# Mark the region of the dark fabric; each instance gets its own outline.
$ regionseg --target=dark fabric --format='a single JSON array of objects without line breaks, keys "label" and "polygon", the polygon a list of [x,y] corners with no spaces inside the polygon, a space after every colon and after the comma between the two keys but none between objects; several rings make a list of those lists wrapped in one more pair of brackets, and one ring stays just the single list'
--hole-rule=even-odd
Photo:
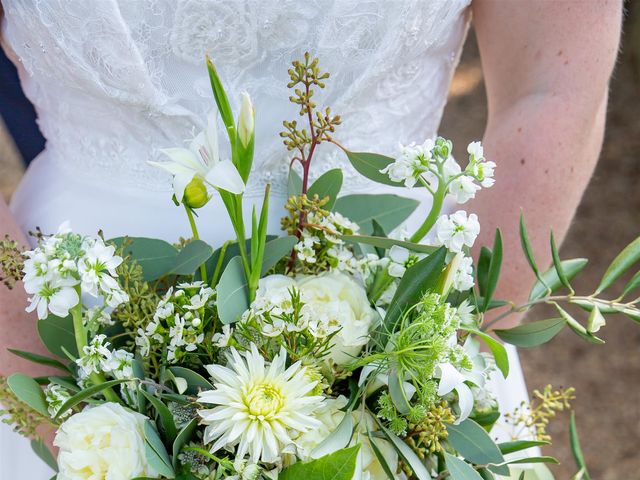
[{"label": "dark fabric", "polygon": [[36,123],[36,114],[32,105],[25,96],[21,88],[16,68],[6,56],[2,49],[0,49],[0,114],[10,133],[26,165],[43,150],[45,141]]}]

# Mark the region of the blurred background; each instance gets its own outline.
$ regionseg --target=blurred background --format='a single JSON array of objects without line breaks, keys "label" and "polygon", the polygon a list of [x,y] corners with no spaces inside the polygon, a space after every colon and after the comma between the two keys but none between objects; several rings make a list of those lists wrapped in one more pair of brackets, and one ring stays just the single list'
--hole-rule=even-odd
[{"label": "blurred background", "polygon": [[[601,346],[587,344],[570,332],[564,332],[542,348],[520,351],[529,389],[543,389],[549,382],[555,387],[575,387],[578,395],[574,403],[584,453],[593,479],[614,480],[640,478],[640,337],[640,327],[625,318],[613,317],[601,334],[607,343]],[[591,261],[586,273],[573,282],[577,292],[592,292],[611,259],[628,243],[640,234],[640,114],[640,2],[629,2],[621,52],[612,82],[606,134],[600,162],[561,250],[562,258],[587,257]],[[475,38],[471,31],[458,69],[451,87],[449,100],[441,128],[442,135],[453,140],[459,148],[482,136],[486,115],[483,78]],[[0,119],[0,190],[5,199],[9,199],[25,169],[17,144],[28,158],[41,139],[24,137],[21,125],[11,125],[13,137]],[[570,478],[576,471],[570,452],[568,434],[569,414],[560,414],[549,429],[554,439],[553,454],[563,462],[553,470],[559,480]],[[539,309],[531,318],[548,318],[556,315]],[[4,108],[29,108],[24,105],[3,105]]]}]

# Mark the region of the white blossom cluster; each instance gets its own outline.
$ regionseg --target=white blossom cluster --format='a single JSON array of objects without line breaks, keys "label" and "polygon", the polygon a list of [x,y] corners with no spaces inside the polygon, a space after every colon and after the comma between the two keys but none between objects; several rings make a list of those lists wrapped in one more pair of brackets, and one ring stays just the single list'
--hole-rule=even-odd
[{"label": "white blossom cluster", "polygon": [[497,164],[484,158],[483,148],[480,142],[473,142],[468,146],[469,160],[464,171],[451,155],[452,145],[450,141],[439,137],[435,139],[429,139],[419,146],[412,142],[409,146],[400,145],[400,154],[393,162],[380,171],[388,176],[392,181],[401,182],[407,187],[414,187],[418,181],[436,189],[440,181],[446,182],[447,192],[455,198],[458,203],[462,204],[475,197],[476,192],[482,188],[490,188],[494,183],[494,171]]},{"label": "white blossom cluster", "polygon": [[[71,395],[67,389],[58,384],[50,383],[44,390],[46,404],[49,413],[51,417],[55,417],[64,403],[71,398]],[[61,415],[61,418],[65,418],[73,412],[69,409]]]},{"label": "white blossom cluster", "polygon": [[97,374],[102,373],[108,374],[117,379],[129,379],[133,378],[133,354],[123,349],[112,350],[109,348],[110,344],[106,339],[106,335],[102,334],[93,337],[89,344],[84,347],[80,357],[75,361],[79,368],[80,377],[84,379],[95,373]]},{"label": "white blossom cluster", "polygon": [[24,264],[24,287],[27,293],[31,295],[27,312],[36,311],[39,319],[46,319],[50,313],[65,318],[71,309],[77,306],[81,301],[81,294],[86,294],[96,298],[102,298],[108,307],[114,308],[127,301],[128,297],[118,283],[116,269],[122,262],[122,258],[115,254],[115,247],[106,245],[102,239],[83,236],[71,232],[67,225],[63,225],[55,235],[44,237],[36,249],[24,253],[27,258]]},{"label": "white blossom cluster", "polygon": [[136,340],[136,344],[142,356],[148,355],[152,344],[157,343],[167,346],[167,360],[174,364],[184,352],[193,352],[204,340],[204,328],[205,318],[215,305],[214,290],[203,282],[198,282],[178,284],[176,289],[170,288],[158,304],[152,320],[147,324],[146,329],[138,329]]},{"label": "white blossom cluster", "polygon": [[360,230],[358,225],[337,212],[332,212],[327,215],[320,215],[312,212],[308,215],[306,222],[308,226],[303,229],[300,240],[295,247],[298,259],[305,264],[312,265],[318,264],[322,259],[326,260],[330,267],[342,271],[353,272],[358,269],[358,262],[353,253],[345,244],[339,235],[354,235]]}]

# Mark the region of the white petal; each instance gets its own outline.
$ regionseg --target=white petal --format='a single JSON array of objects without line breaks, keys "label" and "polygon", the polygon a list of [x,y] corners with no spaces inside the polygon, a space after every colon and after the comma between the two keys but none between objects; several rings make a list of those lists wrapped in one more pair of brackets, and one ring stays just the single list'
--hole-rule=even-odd
[{"label": "white petal", "polygon": [[184,148],[168,148],[166,149],[161,149],[160,152],[168,156],[173,162],[166,162],[162,163],[158,162],[148,162],[151,164],[162,168],[173,173],[170,169],[174,169],[180,166],[196,171],[200,171],[203,169],[203,165],[199,160],[195,153],[188,149]]},{"label": "white petal", "polygon": [[211,156],[210,160],[212,165],[216,165],[219,161],[219,146],[218,142],[217,121],[217,110],[212,110],[207,117],[207,126],[205,131],[207,143],[207,151]]},{"label": "white petal", "polygon": [[458,395],[458,399],[459,405],[461,411],[459,418],[453,423],[458,424],[463,421],[468,417],[471,412],[473,407],[474,401],[473,395],[469,387],[465,383],[460,383],[455,389]]},{"label": "white petal", "polygon": [[242,193],[246,187],[238,171],[231,161],[226,160],[218,163],[207,173],[205,179],[209,183],[215,188],[227,191],[236,194]]},{"label": "white petal", "polygon": [[453,390],[453,389],[464,381],[464,377],[462,375],[452,364],[448,363],[444,363],[439,365],[440,373],[441,375],[437,393],[440,396],[446,395]]}]

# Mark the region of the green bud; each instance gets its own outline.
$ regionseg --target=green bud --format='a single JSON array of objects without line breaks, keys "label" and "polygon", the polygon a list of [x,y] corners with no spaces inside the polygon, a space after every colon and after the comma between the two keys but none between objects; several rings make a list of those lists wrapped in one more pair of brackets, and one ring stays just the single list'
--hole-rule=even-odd
[{"label": "green bud", "polygon": [[187,206],[193,209],[201,208],[208,203],[210,197],[206,186],[202,178],[198,176],[194,176],[190,183],[186,187],[184,193],[183,203]]}]

